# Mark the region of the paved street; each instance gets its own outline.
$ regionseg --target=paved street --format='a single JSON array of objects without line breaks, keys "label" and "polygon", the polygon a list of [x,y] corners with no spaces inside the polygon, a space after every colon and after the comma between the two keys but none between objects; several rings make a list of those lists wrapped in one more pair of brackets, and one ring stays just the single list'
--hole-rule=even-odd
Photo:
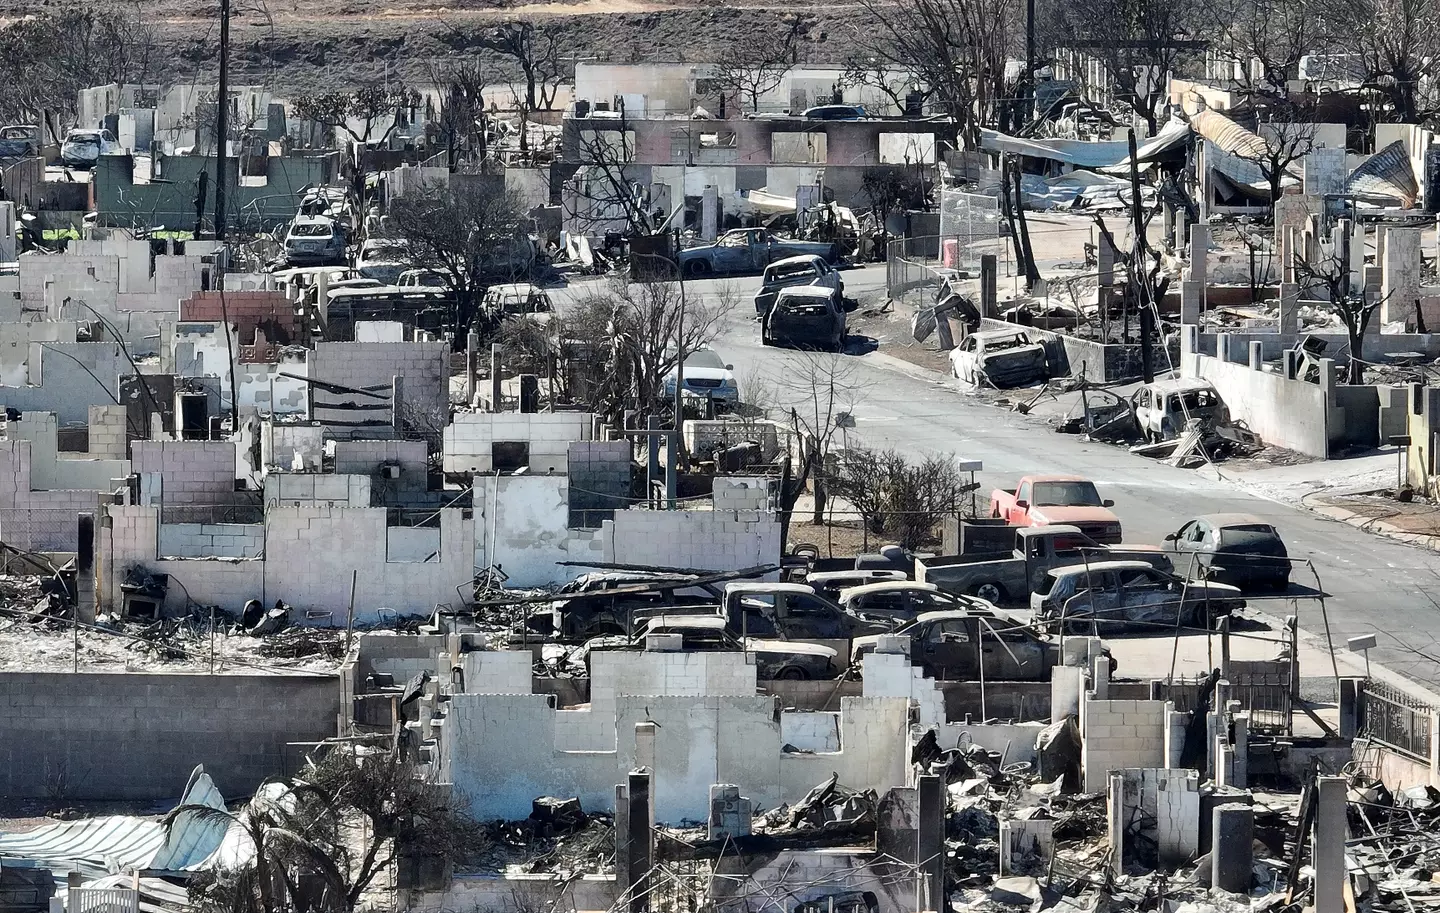
[{"label": "paved street", "polygon": [[[954,384],[885,356],[883,342],[876,354],[837,356],[856,366],[855,378],[866,386],[865,395],[853,410],[856,422],[848,443],[946,453],[983,461],[982,493],[1031,472],[1075,472],[1093,478],[1105,497],[1113,498],[1130,542],[1155,542],[1193,515],[1226,511],[1246,511],[1267,518],[1281,530],[1292,556],[1311,559],[1324,590],[1334,596],[1327,603],[1331,636],[1342,651],[1345,638],[1375,632],[1381,644],[1370,659],[1440,692],[1440,604],[1428,594],[1440,592],[1440,555],[1394,542],[1318,516],[1289,503],[1261,498],[1232,483],[1132,456],[1120,449],[1058,434],[1033,419],[979,402],[957,391]],[[760,375],[775,383],[793,370],[801,355],[760,346],[751,301],[758,278],[728,279],[744,293],[714,344],[742,379]],[[845,273],[847,294],[867,305],[883,299],[884,266],[871,266]],[[1326,626],[1319,604],[1312,599],[1290,604],[1280,599],[1257,606],[1276,615],[1299,614],[1301,628],[1323,639]],[[687,283],[690,295],[713,293],[715,281]],[[589,283],[556,293],[561,305]],[[1305,668],[1306,677],[1327,675],[1328,669]],[[1298,567],[1293,579],[1307,584],[1306,572]]]}]

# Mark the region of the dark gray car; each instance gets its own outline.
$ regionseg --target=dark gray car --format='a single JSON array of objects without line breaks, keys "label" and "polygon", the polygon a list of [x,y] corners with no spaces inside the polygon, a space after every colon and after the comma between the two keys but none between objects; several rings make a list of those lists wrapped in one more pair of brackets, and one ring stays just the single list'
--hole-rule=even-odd
[{"label": "dark gray car", "polygon": [[1199,516],[1165,537],[1177,553],[1173,562],[1179,572],[1189,573],[1194,563],[1194,576],[1235,586],[1243,591],[1264,590],[1283,590],[1288,588],[1291,566],[1288,551],[1278,533],[1271,524],[1254,515],[1233,513]]},{"label": "dark gray car", "polygon": [[838,296],[832,289],[810,286],[780,288],[774,304],[765,318],[762,333],[762,344],[769,346],[789,346],[806,349],[840,352],[844,350],[846,335],[846,317],[842,303],[837,301]]}]

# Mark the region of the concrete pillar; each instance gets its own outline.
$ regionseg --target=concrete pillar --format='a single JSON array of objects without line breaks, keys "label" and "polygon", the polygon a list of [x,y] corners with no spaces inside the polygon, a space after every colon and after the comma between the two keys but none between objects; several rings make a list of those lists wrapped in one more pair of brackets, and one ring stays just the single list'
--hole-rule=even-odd
[{"label": "concrete pillar", "polygon": [[1289,380],[1294,380],[1299,376],[1301,362],[1300,354],[1292,349],[1287,349],[1282,352],[1282,368],[1283,376]]},{"label": "concrete pillar", "polygon": [[392,375],[391,408],[391,419],[392,427],[397,437],[401,437],[406,431],[406,426],[404,405],[404,377],[400,375]]},{"label": "concrete pillar", "polygon": [[718,237],[721,214],[718,187],[714,185],[705,185],[701,199],[701,238],[706,241],[713,241]]},{"label": "concrete pillar", "polygon": [[492,413],[501,411],[502,393],[501,373],[502,369],[502,350],[499,343],[492,343],[490,361],[490,378],[491,394],[490,410]]},{"label": "concrete pillar", "polygon": [[627,900],[625,908],[632,913],[643,913],[650,910],[649,877],[654,855],[653,830],[654,821],[652,795],[652,779],[650,770],[636,768],[629,773],[626,786],[617,787],[616,844],[617,874],[622,894]]},{"label": "concrete pillar", "polygon": [[[1280,287],[1278,329],[1280,334],[1285,337],[1298,335],[1299,329],[1299,285],[1291,281],[1281,283]],[[1290,340],[1286,338],[1284,344],[1289,345]]]},{"label": "concrete pillar", "polygon": [[735,838],[749,836],[751,832],[751,822],[753,810],[751,800],[740,795],[740,786],[726,784],[713,784],[710,789],[710,811],[708,821],[708,839],[713,841],[727,837]]},{"label": "concrete pillar", "polygon": [[1174,705],[1169,703],[1165,717],[1164,743],[1166,766],[1170,768],[1180,768],[1183,753],[1185,737],[1190,721],[1190,714],[1186,712],[1178,712],[1173,709]]},{"label": "concrete pillar", "polygon": [[17,227],[15,203],[10,201],[0,201],[0,262],[15,262],[18,258]]},{"label": "concrete pillar", "polygon": [[1421,230],[1412,228],[1390,228],[1385,231],[1384,256],[1381,266],[1382,277],[1380,293],[1383,299],[1379,316],[1381,323],[1402,321],[1413,322],[1419,296],[1421,264]]},{"label": "concrete pillar", "polygon": [[1231,782],[1232,770],[1234,762],[1234,749],[1229,743],[1227,734],[1219,733],[1215,736],[1212,751],[1214,762],[1213,780],[1216,787],[1227,787],[1236,785]]},{"label": "concrete pillar", "polygon": [[1249,345],[1249,366],[1254,370],[1262,370],[1264,365],[1263,344],[1261,341],[1251,341]]},{"label": "concrete pillar", "polygon": [[1350,231],[1349,262],[1350,279],[1352,287],[1363,282],[1364,272],[1366,264],[1366,234],[1364,225],[1357,220],[1352,225]]},{"label": "concrete pillar", "polygon": [[1339,708],[1338,731],[1341,739],[1350,740],[1358,736],[1360,730],[1365,678],[1345,677],[1339,680]]},{"label": "concrete pillar", "polygon": [[1318,147],[1311,150],[1305,157],[1302,164],[1302,181],[1305,195],[1322,196],[1328,194],[1337,194],[1343,192],[1346,173],[1346,154],[1344,148]]},{"label": "concrete pillar", "polygon": [[1185,278],[1203,285],[1207,282],[1207,260],[1211,237],[1209,225],[1197,224],[1190,227],[1188,259],[1188,272]]},{"label": "concrete pillar", "polygon": [[981,298],[980,309],[982,316],[992,318],[998,316],[998,295],[997,291],[998,263],[996,256],[992,254],[983,254],[981,258],[980,293]]},{"label": "concrete pillar", "polygon": [[1110,657],[1102,655],[1098,655],[1092,658],[1091,669],[1092,685],[1091,689],[1096,700],[1108,700],[1108,694],[1110,663]]},{"label": "concrete pillar", "polygon": [[1181,324],[1188,326],[1198,325],[1204,309],[1205,297],[1205,286],[1203,282],[1184,280],[1181,284]]},{"label": "concrete pillar", "polygon": [[476,383],[478,371],[478,354],[479,338],[478,333],[472,330],[467,334],[466,359],[465,402],[469,405],[473,405],[476,391]]},{"label": "concrete pillar", "polygon": [[1297,228],[1293,225],[1285,226],[1282,238],[1281,248],[1282,282],[1287,283],[1294,283],[1296,279],[1296,258],[1300,251],[1298,240],[1299,236]]},{"label": "concrete pillar", "polygon": [[635,767],[650,770],[655,770],[657,726],[654,722],[644,721],[635,724]]},{"label": "concrete pillar", "polygon": [[1253,879],[1254,812],[1250,805],[1232,803],[1216,806],[1213,815],[1211,856],[1214,887],[1231,893],[1249,894]]},{"label": "concrete pillar", "polygon": [[1312,835],[1312,857],[1315,870],[1315,913],[1345,913],[1344,888],[1347,877],[1345,861],[1345,844],[1348,837],[1348,824],[1346,812],[1346,780],[1342,777],[1323,777],[1318,778],[1318,800],[1317,815]]},{"label": "concrete pillar", "polygon": [[925,887],[921,910],[943,910],[948,906],[944,892],[945,828],[947,813],[947,793],[941,777],[933,774],[923,774],[918,777],[917,792],[918,799],[916,863],[923,877]]},{"label": "concrete pillar", "polygon": [[1126,819],[1124,799],[1125,795],[1125,779],[1123,774],[1111,773],[1108,779],[1107,821],[1111,854],[1112,873],[1118,877],[1124,876],[1124,831]]},{"label": "concrete pillar", "polygon": [[1058,666],[1051,669],[1051,722],[1057,722],[1072,716],[1078,716],[1080,703],[1084,692],[1085,669],[1081,668],[1062,666]]},{"label": "concrete pillar", "polygon": [[1216,356],[1222,363],[1233,363],[1234,360],[1231,349],[1232,339],[1231,335],[1227,333],[1221,333],[1217,335],[1217,343]]},{"label": "concrete pillar", "polygon": [[77,519],[76,590],[76,616],[80,622],[93,623],[96,615],[96,584],[94,556],[96,551],[96,529],[95,514],[92,512],[78,513]]},{"label": "concrete pillar", "polygon": [[1175,216],[1174,233],[1172,237],[1173,249],[1178,252],[1186,247],[1188,235],[1188,215],[1186,210],[1178,209]]},{"label": "concrete pillar", "polygon": [[1098,282],[1101,289],[1108,289],[1114,285],[1114,268],[1116,260],[1116,252],[1109,239],[1110,235],[1101,233],[1099,236],[1096,247]]},{"label": "concrete pillar", "polygon": [[1208,750],[1207,775],[1213,780],[1220,776],[1217,772],[1219,760],[1218,751],[1218,744],[1228,744],[1228,740],[1222,743],[1218,740],[1227,732],[1225,716],[1229,700],[1230,683],[1222,679],[1216,685],[1212,699],[1212,708],[1207,719],[1207,742]]},{"label": "concrete pillar", "polygon": [[1250,714],[1246,712],[1233,714],[1231,727],[1233,734],[1231,742],[1233,754],[1231,766],[1231,773],[1228,781],[1230,785],[1243,789],[1248,788],[1248,734]]}]

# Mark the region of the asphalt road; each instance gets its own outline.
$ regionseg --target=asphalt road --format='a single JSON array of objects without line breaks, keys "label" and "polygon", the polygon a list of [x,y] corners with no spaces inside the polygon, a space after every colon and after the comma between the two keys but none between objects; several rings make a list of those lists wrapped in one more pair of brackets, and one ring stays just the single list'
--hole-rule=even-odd
[{"label": "asphalt road", "polygon": [[[1056,433],[1033,419],[991,406],[959,392],[953,382],[887,358],[883,342],[876,351],[852,345],[853,354],[835,356],[862,391],[853,409],[855,427],[848,432],[848,445],[895,447],[910,452],[936,452],[984,462],[978,477],[984,497],[992,487],[1009,487],[1027,473],[1066,472],[1090,476],[1106,498],[1113,498],[1129,542],[1156,542],[1194,515],[1241,510],[1264,517],[1280,530],[1292,557],[1309,559],[1328,598],[1323,611],[1318,600],[1261,600],[1255,607],[1279,616],[1296,614],[1303,629],[1323,640],[1327,629],[1341,651],[1347,638],[1376,632],[1380,646],[1370,654],[1372,661],[1440,693],[1440,555],[1392,541],[1322,517],[1291,504],[1261,498],[1230,483],[1140,458],[1117,448]],[[806,385],[786,386],[812,356],[761,346],[751,300],[758,277],[725,280],[742,293],[742,299],[724,318],[714,347],[732,364],[742,384],[759,377],[775,388],[782,405],[799,401]],[[845,273],[847,295],[869,304],[884,299],[884,266],[870,266]],[[687,294],[713,296],[718,280],[687,283]],[[554,292],[560,307],[588,282]],[[1291,580],[1313,586],[1308,570],[1297,567]],[[1301,669],[1304,677],[1330,675],[1329,667]]]}]

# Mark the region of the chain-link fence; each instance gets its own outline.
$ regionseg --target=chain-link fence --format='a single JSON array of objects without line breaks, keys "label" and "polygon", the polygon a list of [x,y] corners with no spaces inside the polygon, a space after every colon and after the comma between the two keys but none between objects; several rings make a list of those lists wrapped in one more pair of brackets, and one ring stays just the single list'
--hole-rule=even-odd
[{"label": "chain-link fence", "polygon": [[954,269],[978,272],[982,254],[1001,254],[1004,227],[999,198],[993,196],[950,190],[941,191],[940,204],[940,258],[945,265]]},{"label": "chain-link fence", "polygon": [[909,294],[923,291],[927,294],[933,294],[933,289],[938,288],[944,277],[939,270],[939,236],[929,236],[914,238],[902,238],[889,242],[887,250],[887,297],[898,302]]}]

